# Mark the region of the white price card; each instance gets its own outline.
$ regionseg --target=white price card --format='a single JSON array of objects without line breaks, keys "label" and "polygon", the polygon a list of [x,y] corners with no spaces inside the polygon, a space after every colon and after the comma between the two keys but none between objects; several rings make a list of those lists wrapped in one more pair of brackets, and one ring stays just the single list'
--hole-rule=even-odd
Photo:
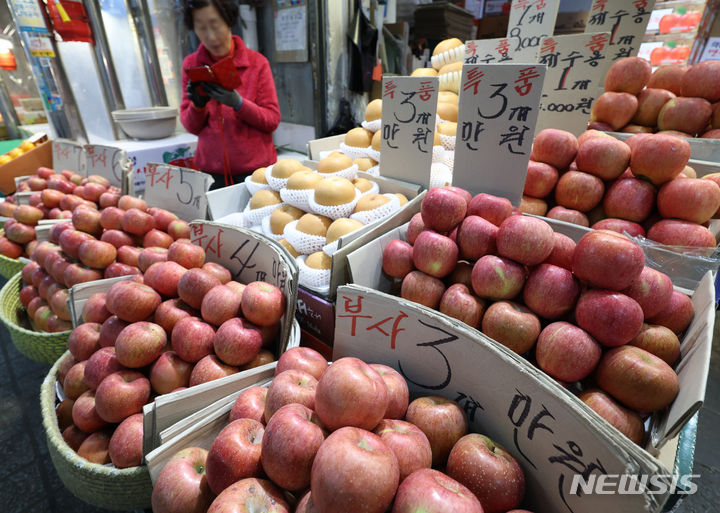
[{"label": "white price card", "polygon": [[524,470],[526,489],[524,506],[533,511],[575,513],[630,513],[659,511],[670,493],[635,484],[637,491],[630,493],[614,492],[598,493],[596,482],[618,485],[621,476],[647,480],[648,475],[664,474],[668,482],[672,477],[659,461],[604,422],[567,390],[518,355],[474,329],[428,308],[356,284],[338,288],[333,360],[348,356],[393,367],[405,377],[412,394],[442,396],[457,402],[466,412],[471,432],[484,434],[509,451]]},{"label": "white price card", "polygon": [[70,140],[62,139],[56,139],[52,141],[53,169],[58,173],[64,170],[70,170],[82,176],[87,176],[87,167],[85,147],[81,144]]},{"label": "white price card", "polygon": [[614,61],[627,57],[637,56],[647,28],[656,0],[593,0],[586,24],[586,33],[609,32],[610,36],[606,62],[601,65],[603,77]]},{"label": "white price card", "polygon": [[536,131],[548,128],[564,129],[578,135],[585,130],[590,116],[593,103],[600,93],[604,77],[604,67],[610,34],[606,32],[547,37],[543,39],[538,62],[547,66],[547,70],[543,92],[542,103]]},{"label": "white price card", "polygon": [[124,181],[124,175],[131,169],[132,165],[131,161],[127,156],[125,151],[120,148],[89,144],[85,146],[87,161],[87,175],[99,175],[109,180],[111,185],[122,188]]},{"label": "white price card", "polygon": [[146,184],[145,182],[144,198],[148,205],[166,209],[176,214],[180,218],[187,221],[207,218],[207,199],[206,194],[213,182],[213,178],[208,174],[185,168],[165,164],[149,163],[145,170]]},{"label": "white price card", "polygon": [[710,37],[707,42],[703,51],[700,61],[711,60],[720,60],[720,37]]},{"label": "white price card", "polygon": [[516,206],[520,204],[539,108],[545,74],[545,65],[512,63],[514,64],[467,64],[463,65],[459,102],[459,111],[454,159],[453,185],[463,188],[474,194],[481,192],[506,196]]},{"label": "white price card", "polygon": [[464,64],[483,64],[511,62],[514,61],[515,47],[510,44],[510,38],[502,38],[478,40],[470,40],[465,42],[465,53]]},{"label": "white price card", "polygon": [[523,62],[532,63],[536,62],[542,38],[553,35],[559,6],[561,0],[513,0],[511,6],[507,34],[515,62]]},{"label": "white price card", "polygon": [[380,171],[381,175],[429,187],[431,168],[439,82],[437,77],[383,77],[382,94],[383,105],[382,114],[382,127]]}]

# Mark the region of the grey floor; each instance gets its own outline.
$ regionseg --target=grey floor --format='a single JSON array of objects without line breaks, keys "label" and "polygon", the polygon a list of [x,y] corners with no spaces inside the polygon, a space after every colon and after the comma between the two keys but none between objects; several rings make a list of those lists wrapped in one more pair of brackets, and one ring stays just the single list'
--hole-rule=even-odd
[{"label": "grey floor", "polygon": [[[0,466],[0,511],[4,513],[31,513],[36,512],[77,513],[107,511],[89,505],[77,499],[64,488],[56,473],[49,456],[41,420],[38,395],[40,386],[50,366],[33,362],[21,355],[12,343],[4,326],[0,325],[0,450],[3,460]],[[707,513],[720,511],[720,345],[714,345],[705,406],[700,412],[695,457],[694,473],[701,474],[698,493],[685,499],[673,511],[680,513]],[[718,318],[714,338],[717,343],[719,330]]]}]

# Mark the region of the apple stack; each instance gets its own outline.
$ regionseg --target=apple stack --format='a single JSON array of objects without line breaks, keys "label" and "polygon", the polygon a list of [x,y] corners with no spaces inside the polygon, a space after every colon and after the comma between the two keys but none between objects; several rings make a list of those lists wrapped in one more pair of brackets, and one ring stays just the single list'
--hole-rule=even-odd
[{"label": "apple stack", "polygon": [[36,174],[19,184],[17,192],[32,192],[29,198],[29,205],[17,205],[15,195],[10,196],[0,203],[0,215],[12,218],[4,224],[4,235],[0,236],[0,254],[10,258],[31,255],[36,245],[35,227],[40,219],[71,219],[72,211],[76,206],[83,205],[97,209],[97,203],[102,194],[119,195],[119,189],[111,187],[107,179],[96,175],[85,178],[71,171],[65,171],[61,174],[56,174],[52,169],[41,167]]},{"label": "apple stack", "polygon": [[153,489],[152,504],[154,513],[261,511],[277,513],[345,513],[351,512],[382,513],[447,512],[480,513],[529,512],[517,509],[525,498],[525,475],[514,456],[485,436],[468,432],[467,415],[456,402],[437,396],[421,397],[410,402],[406,380],[391,367],[367,363],[355,358],[341,358],[329,366],[320,354],[308,348],[292,348],[281,356],[270,388],[252,387],[240,393],[230,412],[228,424],[218,433],[209,450],[191,446],[175,454],[160,472]]},{"label": "apple stack", "polygon": [[592,109],[590,127],[600,130],[633,133],[652,133],[657,131],[685,137],[720,138],[720,61],[705,61],[691,66],[677,65],[660,66],[653,73],[649,62],[639,57],[628,57],[616,61],[608,71],[604,82],[605,92],[595,102]]},{"label": "apple stack", "polygon": [[146,207],[145,200],[120,194],[91,181],[83,187],[95,189],[94,195],[105,207],[99,212],[94,203],[66,194],[59,201],[72,201],[71,222],[59,222],[51,227],[48,241],[33,244],[30,261],[22,270],[23,281],[26,285],[20,292],[20,300],[40,330],[53,332],[71,330],[71,319],[67,305],[68,289],[76,284],[100,279],[129,275],[140,275],[154,263],[168,259],[169,248],[176,239],[186,240],[190,233],[189,225],[166,210]]},{"label": "apple stack", "polygon": [[[588,130],[578,138],[569,132],[547,128],[536,135],[528,168],[521,211],[597,229],[607,229],[644,237],[665,245],[708,248],[716,247],[715,237],[707,227],[708,222],[720,212],[720,173],[697,178],[694,170],[687,165],[690,157],[690,145],[685,139],[665,134],[634,134],[625,143],[597,130]],[[549,204],[557,204],[548,210]]]},{"label": "apple stack", "polygon": [[[448,186],[429,190],[422,202],[422,210],[408,223],[407,242],[393,239],[383,250],[383,272],[401,281],[400,296],[462,321],[519,354],[525,355],[545,372],[566,386],[580,381],[583,388],[599,386],[603,390],[594,392],[617,413],[610,415],[597,411],[635,442],[642,443],[644,433],[641,415],[667,407],[678,393],[678,377],[671,366],[677,362],[681,350],[678,335],[689,326],[695,311],[687,295],[674,291],[671,280],[664,274],[645,266],[644,251],[630,239],[610,230],[592,230],[577,243],[553,230],[544,220],[516,214],[509,200],[481,193],[472,198],[466,191]],[[619,413],[629,422],[616,422]]]},{"label": "apple stack", "polygon": [[204,263],[205,253],[202,247],[179,240],[170,246],[167,261],[153,263],[144,274],[144,284],[130,279],[113,284],[107,292],[92,295],[81,309],[83,322],[72,331],[68,340],[70,354],[65,357],[58,372],[58,380],[62,385],[65,398],[57,407],[58,421],[64,440],[81,456],[99,465],[111,462],[118,468],[139,465],[141,460],[142,422],[142,407],[156,396],[217,379],[274,361],[274,353],[280,320],[285,311],[285,296],[279,288],[264,282],[255,282],[245,285],[232,281],[230,271],[216,263]]}]

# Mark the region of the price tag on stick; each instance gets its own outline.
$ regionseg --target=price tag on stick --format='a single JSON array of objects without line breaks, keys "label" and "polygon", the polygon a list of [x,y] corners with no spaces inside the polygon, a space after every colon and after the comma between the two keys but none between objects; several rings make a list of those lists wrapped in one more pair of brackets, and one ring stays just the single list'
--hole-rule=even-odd
[{"label": "price tag on stick", "polygon": [[70,170],[82,176],[87,176],[87,166],[85,149],[83,145],[66,139],[57,139],[52,142],[53,168],[57,174],[64,170]]},{"label": "price tag on stick", "polygon": [[382,135],[381,146],[382,159],[380,163],[381,175],[423,185],[429,187],[432,159],[439,82],[437,77],[383,77]]},{"label": "price tag on stick", "polygon": [[210,175],[189,169],[165,164],[150,163],[145,170],[146,180],[144,198],[149,205],[166,209],[174,213],[183,220],[190,221],[197,219],[206,219],[207,213],[207,199],[206,194],[213,182],[213,178]]},{"label": "price tag on stick", "polygon": [[590,33],[601,32],[609,32],[610,36],[606,59],[602,68],[603,76],[613,62],[625,57],[637,56],[652,12],[655,4],[655,0],[593,0],[591,9],[586,24],[586,32]]},{"label": "price tag on stick", "polygon": [[586,129],[593,103],[600,93],[604,75],[604,65],[610,34],[606,32],[547,37],[543,40],[538,62],[547,66],[547,71],[543,91],[541,108],[536,131],[548,128],[560,128],[578,135]]},{"label": "price tag on stick", "polygon": [[131,162],[123,149],[99,145],[85,145],[87,168],[87,175],[99,175],[109,180],[111,185],[123,188],[123,176],[131,166]]},{"label": "price tag on stick", "polygon": [[556,0],[513,0],[510,11],[507,35],[512,53],[512,57],[515,62],[525,62],[532,63],[536,62],[542,38],[553,35],[560,1]]},{"label": "price tag on stick", "polygon": [[[515,206],[520,204],[537,119],[546,66],[535,64],[515,64],[463,65],[454,161],[453,185],[463,188],[474,194],[481,192],[506,196]],[[510,197],[507,191],[513,191]]]}]

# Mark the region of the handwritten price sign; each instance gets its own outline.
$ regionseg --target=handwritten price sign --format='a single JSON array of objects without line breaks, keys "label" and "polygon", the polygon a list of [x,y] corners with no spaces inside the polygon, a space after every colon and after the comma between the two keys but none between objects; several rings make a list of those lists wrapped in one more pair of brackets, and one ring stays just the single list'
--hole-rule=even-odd
[{"label": "handwritten price sign", "polygon": [[380,164],[380,171],[382,175],[428,186],[430,181],[438,89],[439,85],[437,77],[392,77],[383,79],[383,92],[382,135],[381,144],[382,160]]},{"label": "handwritten price sign", "polygon": [[655,0],[593,0],[592,5],[586,24],[586,32],[609,32],[610,36],[606,62],[603,67],[603,76],[613,61],[626,57],[637,56],[642,41],[655,4]]},{"label": "handwritten price sign", "polygon": [[515,47],[510,44],[510,38],[503,38],[466,41],[464,63],[467,64],[484,64],[514,62]]},{"label": "handwritten price sign", "polygon": [[99,145],[86,145],[85,147],[88,175],[99,175],[108,179],[113,186],[122,187],[124,175],[129,171],[132,165],[124,150],[118,148]]},{"label": "handwritten price sign", "polygon": [[145,173],[145,188],[144,197],[148,204],[166,209],[177,214],[182,219],[189,221],[196,219],[205,219],[207,215],[207,200],[206,193],[209,189],[213,179],[207,174],[185,168],[163,164],[156,164],[152,163],[147,166]]},{"label": "handwritten price sign", "polygon": [[453,184],[474,193],[484,192],[506,196],[509,191],[517,191],[514,196],[509,198],[516,206],[520,203],[539,107],[545,73],[545,66],[534,64],[489,64],[475,65],[465,64],[463,68],[459,102],[458,129],[455,150]]},{"label": "handwritten price sign", "polygon": [[205,221],[191,222],[191,241],[205,249],[207,261],[219,263],[231,271],[234,280],[245,284],[255,281],[264,281],[275,285],[285,293],[287,301],[286,315],[283,324],[283,330],[289,330],[293,319],[296,305],[298,270],[297,264],[286,255],[276,242],[258,233],[232,226]]},{"label": "handwritten price sign", "polygon": [[654,458],[624,437],[597,422],[588,409],[541,372],[535,369],[523,359],[480,333],[424,307],[356,285],[338,288],[333,359],[349,356],[393,367],[404,376],[411,390],[421,395],[439,395],[455,400],[466,411],[472,431],[485,434],[506,448],[517,458],[526,475],[526,505],[530,510],[575,513],[591,513],[657,511],[667,495],[646,492],[631,495],[572,493],[572,483],[577,475],[586,479],[615,474],[654,474],[668,472]]},{"label": "handwritten price sign", "polygon": [[61,139],[57,139],[52,142],[53,163],[53,167],[58,174],[63,170],[70,170],[83,176],[87,176],[87,169],[86,152],[83,145],[69,140]]},{"label": "handwritten price sign", "polygon": [[601,91],[610,36],[607,32],[548,37],[542,40],[538,62],[547,66],[547,71],[543,90],[541,111],[536,129],[538,131],[547,128],[562,128],[577,135],[586,129],[593,103]]},{"label": "handwritten price sign", "polygon": [[510,10],[507,37],[512,58],[516,62],[525,62],[532,63],[536,62],[542,39],[553,34],[560,0],[513,0]]}]

